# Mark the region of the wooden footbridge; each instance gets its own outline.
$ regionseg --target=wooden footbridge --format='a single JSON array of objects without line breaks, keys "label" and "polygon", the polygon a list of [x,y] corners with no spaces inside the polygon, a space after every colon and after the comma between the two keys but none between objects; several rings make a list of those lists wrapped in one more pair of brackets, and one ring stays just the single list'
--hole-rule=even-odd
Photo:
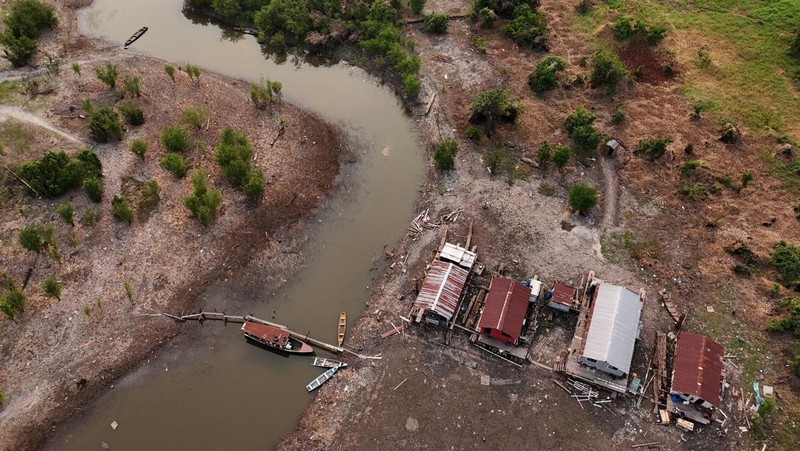
[{"label": "wooden footbridge", "polygon": [[259,323],[279,328],[284,329],[289,333],[291,337],[327,351],[336,354],[348,353],[362,359],[374,359],[381,360],[382,356],[371,356],[363,355],[343,347],[337,346],[318,340],[307,335],[300,334],[290,330],[287,326],[267,321],[251,315],[228,315],[223,312],[207,312],[203,311],[199,313],[179,316],[166,313],[161,314],[178,322],[195,321],[202,323],[207,320],[210,321],[222,321],[225,323],[239,323],[252,322]]}]

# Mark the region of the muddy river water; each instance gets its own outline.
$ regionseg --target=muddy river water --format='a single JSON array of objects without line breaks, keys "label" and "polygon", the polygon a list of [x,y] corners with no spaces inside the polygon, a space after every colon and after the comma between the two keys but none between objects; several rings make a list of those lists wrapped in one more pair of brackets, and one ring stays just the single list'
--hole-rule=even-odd
[{"label": "muddy river water", "polygon": [[[282,81],[286,99],[315,112],[346,130],[359,161],[345,168],[343,187],[313,219],[311,240],[305,250],[307,264],[297,278],[273,294],[265,286],[245,290],[233,279],[216,283],[198,299],[198,305],[252,314],[276,321],[334,343],[339,311],[347,311],[350,325],[362,311],[376,273],[373,262],[381,260],[383,246],[400,239],[412,214],[413,204],[424,173],[424,161],[409,118],[393,94],[357,69],[342,64],[318,67],[291,59],[281,65],[265,57],[254,38],[224,32],[218,26],[183,16],[181,0],[97,0],[80,14],[80,32],[86,35],[121,43],[134,31],[146,24],[150,30],[131,49],[181,65],[188,62],[209,70],[253,82],[265,78]],[[186,324],[184,332],[136,370],[115,383],[115,387],[92,404],[83,415],[61,428],[47,448],[62,450],[100,449],[103,443],[116,450],[153,450],[270,449],[293,428],[312,397],[304,386],[322,371],[310,365],[311,357],[283,357],[245,343],[237,325],[207,324]],[[242,272],[252,278],[257,267]],[[327,388],[335,387],[336,379]]]}]

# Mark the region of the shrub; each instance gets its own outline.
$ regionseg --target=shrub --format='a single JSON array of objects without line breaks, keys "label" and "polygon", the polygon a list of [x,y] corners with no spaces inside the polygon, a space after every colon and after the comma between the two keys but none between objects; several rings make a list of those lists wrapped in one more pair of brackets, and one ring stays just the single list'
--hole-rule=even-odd
[{"label": "shrub", "polygon": [[165,72],[170,78],[174,83],[175,81],[175,68],[171,65],[167,64],[164,68]]},{"label": "shrub", "polygon": [[473,124],[469,124],[465,129],[464,133],[467,138],[471,140],[479,140],[481,136],[481,132],[479,128]]},{"label": "shrub", "polygon": [[187,64],[185,68],[185,70],[191,79],[194,80],[199,81],[201,73],[201,69],[197,66],[195,66],[191,64]]},{"label": "shrub", "polygon": [[202,170],[198,170],[192,175],[193,193],[184,199],[184,203],[187,208],[202,224],[207,226],[211,221],[221,201],[220,196],[218,191],[212,188],[208,188],[206,182],[206,173]]},{"label": "shrub", "polygon": [[252,200],[257,200],[261,198],[264,192],[265,186],[265,181],[263,173],[260,169],[254,169],[249,172],[241,188],[243,193]]},{"label": "shrub", "polygon": [[250,167],[250,161],[253,152],[248,139],[244,134],[238,132],[228,126],[222,133],[215,154],[215,161],[219,164],[228,180],[235,185],[242,186],[246,180]]},{"label": "shrub", "polygon": [[613,29],[613,33],[614,37],[618,40],[624,40],[634,35],[636,31],[634,24],[629,18],[625,17],[620,17],[614,22]]},{"label": "shrub", "polygon": [[409,3],[410,8],[413,13],[419,15],[422,11],[423,10],[426,3],[426,0],[410,0]]},{"label": "shrub", "polygon": [[741,187],[743,188],[747,187],[754,177],[753,173],[749,171],[745,172],[741,175]]},{"label": "shrub", "polygon": [[126,197],[122,196],[117,196],[115,195],[112,199],[112,215],[119,220],[123,221],[129,224],[132,222],[133,216],[133,212],[131,208],[130,201]]},{"label": "shrub", "polygon": [[143,188],[139,190],[140,195],[136,207],[138,219],[144,220],[148,218],[150,214],[157,205],[160,199],[160,187],[157,181],[151,178],[147,183],[143,184]]},{"label": "shrub", "polygon": [[139,126],[144,124],[145,120],[143,112],[140,108],[135,105],[130,101],[123,101],[118,104],[117,107],[124,117],[127,123],[132,126]]},{"label": "shrub", "polygon": [[622,124],[626,120],[626,116],[624,111],[621,109],[617,109],[612,115],[611,119],[613,124],[617,125]]},{"label": "shrub", "polygon": [[71,66],[73,71],[79,76],[81,75],[81,67],[79,63],[75,62],[73,62]]},{"label": "shrub", "polygon": [[668,30],[666,26],[662,24],[657,24],[642,27],[647,40],[650,44],[655,45],[661,42],[667,34]]},{"label": "shrub", "polygon": [[0,309],[9,319],[13,320],[17,314],[23,312],[26,304],[26,296],[20,289],[14,288],[0,296]]},{"label": "shrub", "polygon": [[546,29],[546,18],[544,14],[535,11],[527,4],[524,3],[517,7],[514,13],[514,18],[509,24],[502,26],[501,31],[519,45],[529,45],[535,47],[546,47],[546,39],[544,33]]},{"label": "shrub", "polygon": [[105,143],[113,139],[117,140],[121,140],[124,134],[117,112],[110,107],[106,106],[99,108],[91,108],[89,115],[89,129],[90,135],[96,142]]},{"label": "shrub", "polygon": [[448,170],[454,168],[454,158],[458,151],[458,146],[457,141],[450,139],[440,142],[436,147],[433,157],[439,170]]},{"label": "shrub", "polygon": [[515,161],[506,148],[496,148],[488,152],[484,157],[484,162],[487,168],[492,174],[509,173],[513,172],[515,165]]},{"label": "shrub", "polygon": [[159,161],[160,166],[175,175],[176,177],[181,178],[187,173],[188,165],[184,159],[180,154],[172,152],[167,152]]},{"label": "shrub", "polygon": [[136,138],[131,142],[130,149],[139,159],[144,160],[146,152],[148,148],[148,142],[141,138]]},{"label": "shrub", "polygon": [[621,60],[616,54],[608,51],[600,51],[592,57],[591,63],[590,84],[595,88],[605,86],[611,94],[614,92],[619,82],[629,74]]},{"label": "shrub", "polygon": [[189,135],[186,130],[178,126],[169,126],[162,131],[161,136],[161,141],[168,152],[182,152],[189,148]]},{"label": "shrub", "polygon": [[579,4],[577,5],[576,10],[579,15],[585,15],[589,13],[593,8],[594,7],[593,0],[581,0]]},{"label": "shrub", "polygon": [[651,160],[657,159],[664,155],[667,149],[667,145],[673,141],[671,137],[665,137],[663,138],[656,138],[643,140],[639,141],[637,151],[644,154]]},{"label": "shrub", "polygon": [[569,161],[571,156],[570,148],[563,146],[557,146],[553,156],[553,161],[559,169],[563,168]]},{"label": "shrub", "polygon": [[141,78],[137,76],[126,76],[123,81],[123,87],[122,91],[136,98],[141,97]]},{"label": "shrub", "polygon": [[514,123],[522,110],[522,105],[517,103],[515,99],[511,97],[506,89],[498,88],[484,91],[476,95],[471,105],[471,114],[470,121],[473,123],[484,123],[489,134],[494,129],[495,123],[499,121],[511,123]]},{"label": "shrub", "polygon": [[46,152],[41,159],[27,162],[22,164],[19,169],[19,176],[26,181],[39,196],[52,197],[58,196],[77,186],[80,181],[80,169],[78,164],[72,160],[63,152]]},{"label": "shrub", "polygon": [[71,226],[74,226],[74,208],[72,202],[67,202],[58,205],[56,209],[57,213],[65,223]]},{"label": "shrub", "polygon": [[36,0],[16,0],[6,8],[7,14],[3,21],[6,28],[6,32],[16,37],[25,36],[32,39],[36,38],[40,30],[47,28],[55,28],[58,24],[58,20],[53,7],[46,3]]},{"label": "shrub", "polygon": [[95,224],[98,218],[98,215],[95,209],[90,206],[87,206],[81,218],[81,222],[86,225],[90,226]]},{"label": "shrub", "polygon": [[557,56],[547,56],[538,62],[534,70],[530,75],[528,79],[528,84],[533,91],[540,95],[550,90],[554,89],[557,85],[557,73],[564,70],[566,66],[565,60]]},{"label": "shrub", "polygon": [[55,238],[53,226],[35,223],[28,226],[24,227],[19,231],[18,238],[19,242],[26,250],[37,253],[41,253],[55,244]]},{"label": "shrub", "polygon": [[603,139],[603,135],[596,131],[593,124],[597,117],[590,113],[581,105],[571,114],[565,119],[565,127],[569,136],[573,141],[577,149],[584,151],[594,150]]},{"label": "shrub", "polygon": [[781,241],[774,246],[770,261],[772,265],[779,273],[785,285],[790,286],[797,285],[800,281],[800,249],[794,246]]},{"label": "shrub", "polygon": [[449,17],[445,14],[439,13],[432,13],[426,18],[425,23],[425,30],[434,33],[443,34],[447,32],[448,24]]},{"label": "shrub", "polygon": [[117,66],[111,63],[108,63],[103,66],[99,66],[95,68],[95,73],[98,79],[108,87],[114,89],[118,75]]},{"label": "shrub", "polygon": [[187,108],[182,111],[181,116],[181,121],[188,126],[200,129],[206,120],[206,113],[204,109],[200,108]]},{"label": "shrub", "polygon": [[541,165],[542,169],[545,169],[547,165],[552,158],[552,153],[550,144],[546,141],[543,141],[540,146],[537,152],[537,156]]},{"label": "shrub", "polygon": [[581,183],[577,183],[570,189],[568,197],[569,204],[573,210],[582,213],[591,209],[596,205],[598,198],[596,190],[589,186]]},{"label": "shrub", "polygon": [[103,188],[102,181],[97,177],[90,177],[83,180],[83,186],[88,198],[93,202],[97,203],[101,202],[103,193]]},{"label": "shrub", "polygon": [[280,95],[282,88],[282,82],[267,80],[261,84],[251,84],[250,98],[252,102],[257,109],[264,110],[269,107],[271,112],[271,106],[275,101],[280,99]]},{"label": "shrub", "polygon": [[478,10],[477,16],[479,21],[482,28],[490,28],[494,27],[495,22],[497,19],[497,15],[493,9],[486,7],[484,7]]},{"label": "shrub", "polygon": [[412,99],[417,97],[421,89],[421,82],[419,78],[416,74],[410,74],[405,76],[403,80],[403,91],[406,96],[407,97]]},{"label": "shrub", "polygon": [[55,298],[60,300],[61,293],[62,287],[61,283],[55,277],[51,276],[47,276],[42,283],[42,289],[45,294],[49,297]]},{"label": "shrub", "polygon": [[26,65],[34,55],[38,47],[38,42],[34,39],[24,36],[16,37],[12,34],[7,32],[0,35],[0,44],[4,47],[3,52],[3,57],[9,61],[15,67],[21,67]]}]

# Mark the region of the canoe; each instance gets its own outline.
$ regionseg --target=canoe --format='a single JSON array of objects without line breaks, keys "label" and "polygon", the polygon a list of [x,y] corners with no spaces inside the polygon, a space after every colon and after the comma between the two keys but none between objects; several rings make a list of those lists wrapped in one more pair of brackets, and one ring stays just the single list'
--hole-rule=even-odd
[{"label": "canoe", "polygon": [[335,360],[315,357],[312,363],[313,366],[328,368],[342,368],[347,366],[346,363]]},{"label": "canoe", "polygon": [[339,367],[334,367],[329,369],[306,385],[307,392],[311,392],[319,387],[329,380],[335,374]]},{"label": "canoe", "polygon": [[242,327],[243,334],[249,342],[256,344],[264,348],[282,353],[295,354],[312,354],[314,351],[312,347],[304,342],[291,337],[288,330],[264,324],[253,322],[245,322]]},{"label": "canoe", "polygon": [[337,342],[339,347],[341,347],[344,341],[346,330],[346,323],[347,325],[346,316],[346,312],[340,312],[338,327]]},{"label": "canoe", "polygon": [[145,33],[147,32],[148,28],[146,25],[135,32],[131,37],[126,40],[124,44],[123,49],[127,50],[130,45],[131,45],[137,40]]}]

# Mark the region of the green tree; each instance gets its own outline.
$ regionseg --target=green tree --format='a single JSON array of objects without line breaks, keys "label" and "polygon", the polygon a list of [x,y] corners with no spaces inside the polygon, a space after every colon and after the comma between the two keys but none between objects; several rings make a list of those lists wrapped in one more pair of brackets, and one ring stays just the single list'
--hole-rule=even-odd
[{"label": "green tree", "polygon": [[67,202],[58,205],[56,209],[57,214],[61,217],[64,222],[71,226],[74,226],[74,207],[71,202]]},{"label": "green tree", "polygon": [[557,73],[566,69],[566,63],[561,57],[555,56],[547,56],[538,62],[534,70],[530,75],[528,79],[528,84],[535,93],[541,95],[550,90],[554,89],[558,84]]},{"label": "green tree", "polygon": [[142,110],[138,107],[132,102],[128,100],[121,102],[117,105],[117,108],[122,114],[124,116],[127,123],[132,126],[139,126],[145,124],[145,118]]},{"label": "green tree", "polygon": [[663,138],[659,138],[647,139],[639,141],[637,151],[646,155],[651,160],[655,160],[664,155],[667,149],[667,145],[673,141],[671,137],[665,137]]},{"label": "green tree", "polygon": [[181,178],[185,175],[188,169],[188,165],[184,159],[180,154],[173,152],[167,152],[159,161],[160,166],[174,174],[176,177]]},{"label": "green tree", "polygon": [[471,105],[471,116],[470,121],[474,123],[481,123],[485,124],[488,134],[492,132],[497,122],[501,121],[503,122],[514,123],[522,110],[522,105],[517,102],[509,93],[506,89],[491,89],[477,94]]},{"label": "green tree", "polygon": [[27,250],[32,252],[41,253],[47,250],[55,244],[54,230],[52,226],[35,223],[21,229],[18,236],[19,243]]},{"label": "green tree", "polygon": [[553,155],[553,160],[556,165],[559,169],[563,168],[569,161],[571,156],[570,148],[563,146],[557,146]]},{"label": "green tree", "polygon": [[410,8],[413,13],[417,15],[421,14],[423,10],[426,3],[426,0],[410,0],[409,3]]},{"label": "green tree", "polygon": [[124,131],[120,122],[119,116],[115,110],[108,106],[97,108],[92,108],[89,114],[89,131],[91,138],[100,143],[105,143],[112,140],[121,140],[124,134]]},{"label": "green tree", "polygon": [[192,177],[193,193],[184,199],[184,203],[187,208],[203,225],[207,226],[212,220],[221,201],[220,195],[218,191],[207,186],[206,181],[206,173],[202,170],[197,170]]},{"label": "green tree", "polygon": [[97,203],[101,202],[103,193],[103,187],[101,179],[98,177],[90,177],[83,180],[83,186],[88,198],[93,202]]},{"label": "green tree", "polygon": [[110,88],[115,88],[116,82],[118,76],[117,65],[110,63],[106,63],[105,65],[96,67],[95,69],[95,73],[97,77],[102,83],[106,85]]},{"label": "green tree", "polygon": [[129,94],[133,97],[137,98],[141,97],[141,78],[138,76],[126,76],[123,80],[123,93]]},{"label": "green tree", "polygon": [[579,106],[576,110],[567,117],[565,121],[565,127],[569,136],[573,141],[577,149],[583,151],[595,150],[603,138],[603,135],[596,131],[593,124],[596,119],[596,116],[588,112],[583,106]]},{"label": "green tree", "polygon": [[171,65],[167,64],[164,68],[165,72],[170,78],[174,83],[175,81],[175,68]]},{"label": "green tree", "polygon": [[605,86],[609,93],[613,93],[621,80],[628,75],[628,71],[617,54],[607,51],[601,51],[592,56],[590,79],[591,86],[595,88]]},{"label": "green tree", "polygon": [[34,39],[24,36],[16,37],[7,32],[0,35],[0,45],[4,46],[3,53],[3,57],[9,61],[15,67],[23,67],[28,63],[35,53],[38,47],[38,42]]},{"label": "green tree", "polygon": [[264,42],[268,36],[279,33],[289,37],[293,41],[298,41],[304,39],[311,25],[309,14],[310,10],[307,0],[272,0],[254,15],[254,23],[259,33],[259,40]]},{"label": "green tree", "polygon": [[614,23],[613,27],[613,31],[614,37],[618,40],[624,40],[634,35],[636,31],[633,21],[629,17],[620,16]]},{"label": "green tree", "polygon": [[23,36],[34,39],[43,28],[55,28],[58,24],[58,20],[53,7],[46,3],[36,0],[16,0],[6,7],[7,14],[3,21],[6,28],[6,32],[18,37]]},{"label": "green tree", "polygon": [[189,146],[189,135],[186,130],[178,126],[169,126],[162,131],[161,136],[161,141],[168,152],[184,152]]},{"label": "green tree", "polygon": [[204,109],[200,108],[187,108],[182,111],[181,116],[181,121],[188,126],[200,129],[206,120],[206,113]]},{"label": "green tree", "polygon": [[130,147],[131,150],[139,159],[144,160],[146,152],[148,148],[148,142],[141,138],[136,138],[131,142]]},{"label": "green tree", "polygon": [[42,283],[42,289],[45,294],[49,297],[55,298],[60,301],[60,297],[62,292],[62,283],[52,276],[47,276]]},{"label": "green tree", "polygon": [[126,223],[131,224],[133,217],[133,212],[131,207],[130,202],[125,196],[117,196],[115,195],[112,199],[112,215],[119,220],[126,222]]},{"label": "green tree", "polygon": [[0,296],[0,309],[9,319],[13,320],[15,316],[24,311],[26,303],[26,295],[19,289],[15,288]]},{"label": "green tree", "polygon": [[577,183],[569,190],[568,201],[572,209],[580,213],[586,212],[591,209],[597,204],[598,196],[595,189],[587,185],[581,183]]},{"label": "green tree", "polygon": [[448,139],[439,143],[436,147],[433,157],[439,170],[448,170],[454,168],[455,156],[458,151],[458,143],[452,139]]},{"label": "green tree", "polygon": [[795,286],[800,284],[800,248],[794,246],[783,241],[781,241],[774,246],[770,261],[772,265],[779,273],[785,286]]},{"label": "green tree", "polygon": [[449,16],[442,13],[433,13],[428,15],[425,21],[425,31],[440,34],[444,34],[447,32]]},{"label": "green tree", "polygon": [[526,45],[534,47],[545,47],[547,46],[545,33],[546,29],[546,17],[543,13],[537,12],[527,4],[523,3],[515,9],[513,21],[501,27],[501,31],[507,36],[519,45]]},{"label": "green tree", "polygon": [[53,197],[58,196],[77,186],[80,182],[82,171],[80,162],[70,158],[62,151],[56,152],[46,152],[40,160],[29,161],[21,165],[18,172],[21,178],[25,180],[33,189],[32,194],[37,194],[46,197]]}]

